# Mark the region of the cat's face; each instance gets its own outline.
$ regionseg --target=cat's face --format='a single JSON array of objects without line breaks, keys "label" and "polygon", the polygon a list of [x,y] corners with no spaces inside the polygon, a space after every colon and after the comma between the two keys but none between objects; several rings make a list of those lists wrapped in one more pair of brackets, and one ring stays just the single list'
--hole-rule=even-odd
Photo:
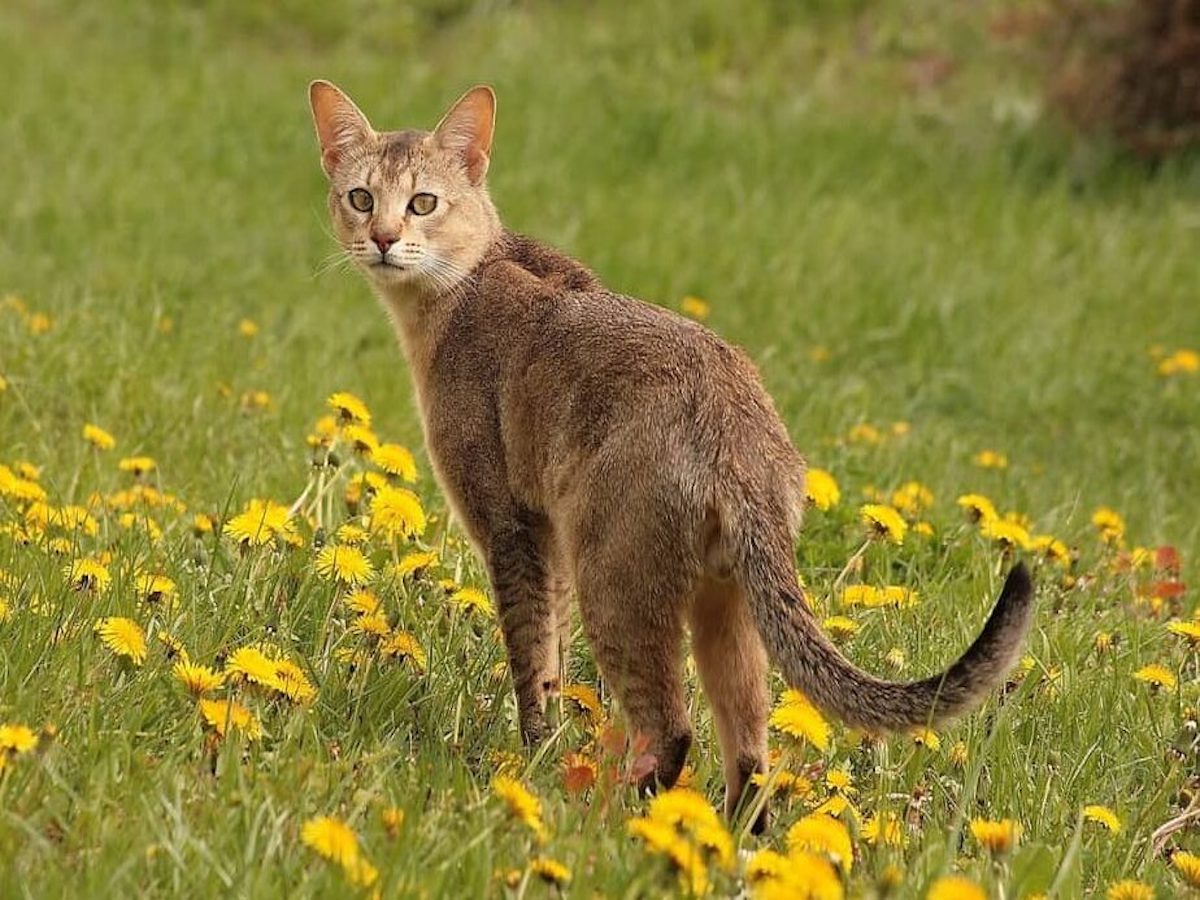
[{"label": "cat's face", "polygon": [[414,291],[438,294],[451,290],[475,265],[499,232],[498,218],[486,190],[485,180],[494,120],[495,101],[490,87],[475,87],[458,101],[434,131],[376,132],[349,98],[333,85],[318,81],[310,87],[310,97],[322,151],[322,165],[330,180],[329,206],[334,233],[344,250],[376,287],[389,296]]}]

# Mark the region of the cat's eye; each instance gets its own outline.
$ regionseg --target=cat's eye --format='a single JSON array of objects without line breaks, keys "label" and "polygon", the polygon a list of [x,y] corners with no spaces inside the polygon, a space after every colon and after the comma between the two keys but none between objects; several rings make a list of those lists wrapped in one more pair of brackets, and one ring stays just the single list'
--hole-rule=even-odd
[{"label": "cat's eye", "polygon": [[426,215],[434,211],[437,206],[437,197],[429,193],[418,193],[412,197],[409,206],[413,213],[417,215]]},{"label": "cat's eye", "polygon": [[348,200],[351,206],[356,210],[362,212],[370,212],[373,208],[373,197],[367,190],[360,188],[354,188],[348,194]]}]

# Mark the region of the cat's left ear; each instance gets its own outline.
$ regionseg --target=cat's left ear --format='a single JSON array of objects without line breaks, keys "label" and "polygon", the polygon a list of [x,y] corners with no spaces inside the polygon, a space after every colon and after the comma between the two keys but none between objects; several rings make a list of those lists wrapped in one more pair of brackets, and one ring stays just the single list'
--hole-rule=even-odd
[{"label": "cat's left ear", "polygon": [[368,140],[375,133],[365,116],[345,93],[328,81],[316,80],[311,83],[309,88],[310,104],[321,148],[321,163],[326,174],[331,176],[339,161],[348,150]]},{"label": "cat's left ear", "polygon": [[433,135],[438,146],[448,151],[460,154],[470,181],[474,184],[480,184],[488,169],[494,131],[496,104],[495,92],[488,85],[477,85],[465,93],[449,110],[435,129]]}]

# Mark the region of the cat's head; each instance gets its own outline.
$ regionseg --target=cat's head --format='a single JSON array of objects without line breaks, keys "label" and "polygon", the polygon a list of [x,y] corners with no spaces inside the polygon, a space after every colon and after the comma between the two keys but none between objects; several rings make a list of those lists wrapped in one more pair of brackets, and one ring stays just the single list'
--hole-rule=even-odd
[{"label": "cat's head", "polygon": [[412,292],[442,293],[457,284],[477,263],[500,232],[498,216],[487,192],[485,178],[489,162],[495,118],[495,95],[489,86],[474,86],[455,103],[432,132],[416,130],[377,132],[347,95],[328,81],[314,81],[310,86],[310,100],[321,151],[321,164],[330,181],[329,206],[335,235],[349,255],[378,289],[390,295]]}]

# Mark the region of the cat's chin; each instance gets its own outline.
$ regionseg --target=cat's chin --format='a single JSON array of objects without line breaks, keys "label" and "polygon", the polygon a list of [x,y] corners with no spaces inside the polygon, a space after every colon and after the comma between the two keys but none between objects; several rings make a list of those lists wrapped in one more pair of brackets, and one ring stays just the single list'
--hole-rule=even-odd
[{"label": "cat's chin", "polygon": [[363,267],[369,280],[381,287],[392,287],[402,285],[416,285],[420,279],[415,267],[406,267],[385,263],[373,263]]}]

